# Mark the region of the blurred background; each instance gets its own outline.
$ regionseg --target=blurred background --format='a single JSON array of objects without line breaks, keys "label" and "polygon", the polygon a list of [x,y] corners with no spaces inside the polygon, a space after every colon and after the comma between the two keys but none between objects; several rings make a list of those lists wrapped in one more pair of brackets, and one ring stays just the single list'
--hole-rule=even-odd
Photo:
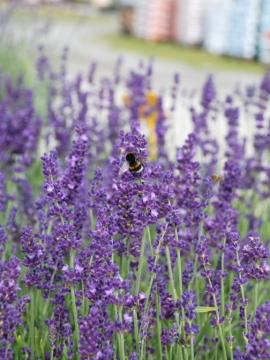
[{"label": "blurred background", "polygon": [[[179,135],[182,142],[192,128],[191,122],[184,121],[190,117],[189,107],[200,103],[201,92],[210,73],[215,85],[218,99],[224,99],[229,94],[236,93],[243,89],[248,92],[254,85],[259,83],[270,61],[270,0],[77,0],[41,0],[5,1],[1,0],[0,5],[0,63],[2,68],[13,76],[23,72],[26,79],[31,79],[35,68],[35,62],[41,46],[52,60],[61,64],[61,55],[68,50],[67,75],[73,78],[79,73],[85,76],[89,71],[90,64],[96,63],[99,79],[112,76],[121,62],[121,75],[124,79],[128,72],[142,66],[142,63],[152,63],[154,72],[151,87],[157,94],[162,94],[165,108],[171,100],[171,91],[175,74],[179,74],[181,104],[176,108],[171,129],[171,138]],[[123,96],[126,88],[119,86],[119,97]],[[244,128],[249,131],[246,123]]]},{"label": "blurred background", "polygon": [[270,62],[270,0],[72,0],[36,0],[0,1],[0,43],[6,42],[11,46],[12,42],[19,41],[19,51],[23,52],[23,47],[28,46],[26,57],[29,56],[29,45],[44,44],[50,48],[50,53],[58,54],[64,46],[68,46],[70,50],[71,71],[84,70],[88,61],[97,60],[104,74],[112,69],[114,61],[122,55],[130,65],[145,57],[155,56],[159,84],[163,85],[168,80],[168,76],[176,70],[187,80],[189,85],[197,85],[209,72],[217,74],[217,81],[225,87],[238,81],[251,82],[262,73]]},{"label": "blurred background", "polygon": [[119,13],[119,20],[121,31],[139,38],[156,41],[173,41],[179,44],[190,46],[201,46],[210,53],[232,56],[249,59],[255,58],[264,63],[270,63],[270,0],[63,0],[39,0],[9,1],[5,2],[20,5],[43,5],[47,4],[62,5],[86,5],[80,15],[87,15],[89,10],[86,6],[101,10],[115,10],[115,14]]},{"label": "blurred background", "polygon": [[153,0],[146,1],[144,0],[122,0],[121,5],[121,17],[122,31],[138,37],[156,41],[165,40],[169,40],[174,41],[179,44],[190,46],[201,46],[210,53],[232,56],[249,59],[257,58],[260,62],[269,63],[270,59],[270,1],[266,0]]}]

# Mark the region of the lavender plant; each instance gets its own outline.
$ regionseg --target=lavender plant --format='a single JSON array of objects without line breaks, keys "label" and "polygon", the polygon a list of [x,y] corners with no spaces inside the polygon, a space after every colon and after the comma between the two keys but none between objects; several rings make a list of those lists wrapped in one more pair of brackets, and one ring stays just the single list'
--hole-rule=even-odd
[{"label": "lavender plant", "polygon": [[[166,134],[174,109],[178,107],[177,90],[180,76],[175,75],[170,110],[165,108],[163,96],[151,88],[153,72],[152,63],[133,69],[127,77],[121,74],[121,59],[116,65],[112,78],[97,78],[98,65],[93,62],[87,76],[79,75],[73,80],[67,76],[67,48],[63,54],[60,70],[56,70],[41,47],[37,64],[38,85],[46,89],[42,109],[35,105],[35,91],[26,87],[21,78],[14,82],[2,72],[0,80],[1,135],[0,210],[0,349],[1,359],[120,359],[192,360],[197,359],[266,359],[270,358],[269,303],[269,156],[269,120],[267,116],[267,101],[269,97],[269,72],[252,91],[232,93],[223,100],[218,98],[213,77],[207,79],[198,103],[186,106],[193,124],[193,131],[182,144],[177,144],[173,161],[166,145]],[[220,117],[228,125],[227,132],[223,134],[225,150],[211,130]],[[239,122],[243,116],[255,125],[251,141],[241,135]],[[140,171],[122,169],[128,152],[135,153]],[[125,89],[125,95],[119,100],[118,89]]]}]

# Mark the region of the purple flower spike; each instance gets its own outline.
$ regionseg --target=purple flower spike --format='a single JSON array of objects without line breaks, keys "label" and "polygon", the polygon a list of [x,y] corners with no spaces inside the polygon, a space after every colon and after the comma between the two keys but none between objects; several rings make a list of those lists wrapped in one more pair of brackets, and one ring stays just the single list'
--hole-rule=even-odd
[{"label": "purple flower spike", "polygon": [[8,198],[6,192],[5,180],[5,176],[3,172],[0,172],[0,210],[1,212],[6,210],[6,207]]},{"label": "purple flower spike", "polygon": [[243,254],[245,259],[246,258],[248,263],[251,264],[249,263],[260,261],[261,259],[265,259],[268,258],[268,253],[266,249],[263,245],[259,238],[257,238],[249,237],[250,240],[248,244],[244,245],[243,250]]},{"label": "purple flower spike", "polygon": [[196,318],[196,312],[194,311],[197,306],[197,303],[195,302],[196,298],[196,296],[192,290],[188,290],[184,292],[182,296],[182,307],[184,308],[185,312],[185,317],[190,320],[192,320]]},{"label": "purple flower spike", "polygon": [[44,257],[44,253],[42,245],[36,243],[33,235],[33,231],[31,227],[26,227],[25,225],[22,230],[21,240],[22,246],[22,252],[26,254],[24,260],[22,261],[23,265],[29,268],[34,268],[41,264],[42,262]]},{"label": "purple flower spike", "polygon": [[80,359],[89,359],[89,357],[99,359],[110,360],[113,356],[114,352],[112,344],[113,336],[112,327],[112,323],[108,320],[108,316],[107,312],[94,306],[90,310],[90,314],[82,319],[80,325],[80,330],[79,349]]},{"label": "purple flower spike", "polygon": [[188,284],[192,281],[193,277],[194,270],[194,266],[193,262],[189,260],[186,264],[185,269],[183,271],[183,275],[182,277],[183,283]]},{"label": "purple flower spike", "polygon": [[13,164],[17,161],[21,164],[27,167],[31,165],[34,159],[34,155],[37,148],[41,125],[41,118],[36,114],[36,110],[34,104],[34,96],[31,90],[25,87],[23,83],[23,78],[19,79],[17,83],[13,84],[10,77],[6,77],[1,87],[2,93],[0,104],[1,121],[0,128],[0,151],[2,164],[7,167]]},{"label": "purple flower spike", "polygon": [[10,348],[7,352],[7,348],[14,340],[14,332],[16,331],[16,327],[23,324],[22,314],[26,309],[26,303],[30,302],[30,297],[26,294],[18,300],[18,292],[21,290],[17,282],[20,275],[19,258],[13,257],[8,261],[0,261],[0,325],[1,323],[0,340],[1,345],[0,354],[2,359],[13,359],[13,352]]},{"label": "purple flower spike", "polygon": [[5,245],[8,240],[8,237],[5,232],[3,227],[0,224],[0,253],[4,253],[5,249]]},{"label": "purple flower spike", "polygon": [[246,360],[251,359],[270,359],[270,342],[268,339],[270,332],[270,325],[269,321],[270,317],[270,302],[268,299],[264,304],[258,307],[253,321],[249,322],[249,327],[250,331],[246,335],[248,342],[245,346],[245,353],[241,353],[237,348],[237,358]]},{"label": "purple flower spike", "polygon": [[50,153],[50,155],[44,154],[42,158],[41,156],[41,160],[43,161],[42,167],[44,176],[48,178],[52,178],[58,174],[57,164],[57,152],[56,150],[52,150]]},{"label": "purple flower spike", "polygon": [[216,96],[216,91],[214,85],[212,76],[210,75],[205,83],[203,88],[203,92],[201,102],[201,104],[206,110],[210,108],[212,103]]}]

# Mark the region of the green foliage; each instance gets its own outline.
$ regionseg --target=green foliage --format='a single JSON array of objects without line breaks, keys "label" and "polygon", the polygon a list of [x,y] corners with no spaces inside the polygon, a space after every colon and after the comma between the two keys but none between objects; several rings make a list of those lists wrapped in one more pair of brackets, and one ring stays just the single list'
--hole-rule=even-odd
[{"label": "green foliage", "polygon": [[1,42],[0,38],[0,64],[1,70],[11,75],[12,79],[16,79],[19,75],[23,74],[25,82],[28,83],[32,80],[33,74],[31,67],[31,62],[27,56],[25,46],[22,44],[9,44],[4,41]]},{"label": "green foliage", "polygon": [[157,42],[140,39],[127,35],[121,34],[119,35],[106,35],[104,38],[112,48],[139,53],[146,56],[151,56],[168,59],[185,63],[197,67],[235,71],[246,71],[260,73],[262,74],[265,70],[266,66],[255,61],[228,57],[211,54],[199,47],[188,47],[172,42]]}]

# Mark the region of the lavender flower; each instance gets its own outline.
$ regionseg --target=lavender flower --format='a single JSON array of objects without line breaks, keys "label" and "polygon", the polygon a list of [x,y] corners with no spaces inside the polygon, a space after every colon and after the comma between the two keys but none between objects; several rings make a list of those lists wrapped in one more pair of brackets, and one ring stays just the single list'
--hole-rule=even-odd
[{"label": "lavender flower", "polygon": [[41,124],[41,118],[37,115],[34,103],[33,95],[32,91],[24,86],[23,82],[18,82],[18,84],[13,84],[10,78],[5,78],[5,84],[3,87],[4,93],[3,98],[0,103],[0,109],[2,116],[0,136],[1,144],[0,149],[3,165],[8,166],[14,163],[17,156],[20,163],[28,167],[33,161],[33,155],[37,148]]},{"label": "lavender flower", "polygon": [[8,199],[7,198],[5,182],[5,177],[4,173],[0,172],[0,211],[2,211],[2,212],[6,210],[7,202]]},{"label": "lavender flower", "polygon": [[0,341],[3,344],[0,349],[3,359],[12,359],[13,351],[8,346],[14,342],[14,333],[17,326],[23,324],[22,314],[26,309],[25,304],[29,302],[30,300],[29,296],[25,295],[19,299],[18,296],[19,291],[21,290],[17,282],[20,275],[21,270],[19,265],[20,261],[17,257],[13,257],[8,261],[0,261],[0,305],[1,303],[0,312],[0,322],[1,324]]},{"label": "lavender flower", "polygon": [[[59,68],[55,67],[41,47],[37,64],[38,78],[37,87],[42,86],[44,108],[34,104],[35,90],[26,87],[22,75],[15,82],[0,70],[1,154],[2,162],[0,177],[0,252],[3,259],[0,263],[0,358],[88,359],[200,358],[269,359],[269,302],[267,296],[269,275],[267,225],[267,211],[270,194],[269,137],[270,131],[268,111],[269,89],[269,71],[260,84],[230,92],[224,101],[220,99],[212,77],[208,77],[199,96],[196,90],[189,92],[183,101],[177,98],[179,75],[175,76],[169,109],[163,92],[152,87],[153,63],[141,64],[125,76],[119,59],[111,76],[98,76],[96,63],[91,64],[87,75],[81,73],[72,78],[67,72],[67,47],[63,51]],[[175,107],[186,107],[191,116],[193,131],[179,147],[174,162],[167,148],[166,133]],[[128,171],[119,176],[128,151],[134,152],[141,160],[144,169],[139,173]],[[211,129],[224,118],[229,130],[225,136],[224,163],[220,155],[220,140]],[[40,183],[40,161],[35,158],[39,145],[40,133],[44,134],[45,145],[49,152],[41,158],[44,183]],[[240,135],[240,125],[244,115],[247,124],[253,123],[255,131],[249,131],[247,140]],[[125,94],[121,101],[118,95],[124,87]],[[45,115],[41,123],[38,111]]]},{"label": "lavender flower", "polygon": [[201,105],[206,109],[208,110],[211,107],[212,103],[216,96],[216,92],[213,81],[212,76],[208,76],[207,80],[204,85],[203,88],[203,92],[201,101]]},{"label": "lavender flower", "polygon": [[266,359],[270,357],[270,343],[268,338],[270,331],[269,325],[270,307],[270,302],[267,300],[264,304],[258,307],[255,316],[254,320],[249,323],[249,327],[250,331],[246,335],[248,342],[245,346],[245,353],[242,353],[238,350],[236,353],[236,358],[245,360],[250,359]]},{"label": "lavender flower", "polygon": [[2,255],[5,251],[5,244],[7,243],[8,239],[8,237],[5,232],[3,227],[0,224],[0,253],[2,253]]},{"label": "lavender flower", "polygon": [[85,316],[85,318],[81,320],[80,329],[79,352],[81,359],[88,359],[89,356],[94,357],[94,356],[98,359],[111,359],[114,353],[112,346],[113,335],[112,326],[108,318],[108,314],[103,310],[94,306],[91,307],[89,316]]}]

